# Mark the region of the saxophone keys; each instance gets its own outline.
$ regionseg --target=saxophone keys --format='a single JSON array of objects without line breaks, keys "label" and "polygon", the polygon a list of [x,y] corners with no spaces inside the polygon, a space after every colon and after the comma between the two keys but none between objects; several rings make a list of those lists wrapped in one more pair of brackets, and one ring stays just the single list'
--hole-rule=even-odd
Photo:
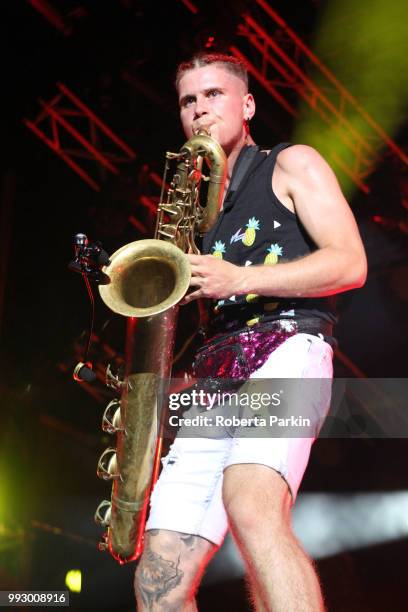
[{"label": "saxophone keys", "polygon": [[105,381],[107,386],[114,389],[118,392],[121,393],[124,388],[126,384],[120,376],[112,371],[111,364],[108,364],[106,371],[106,377]]},{"label": "saxophone keys", "polygon": [[111,480],[118,479],[120,476],[117,463],[116,449],[109,447],[102,454],[99,459],[97,469],[97,476],[104,480]]},{"label": "saxophone keys", "polygon": [[102,430],[107,433],[112,434],[116,433],[119,431],[125,431],[121,421],[120,404],[120,400],[116,398],[109,403],[105,409],[102,419]]},{"label": "saxophone keys", "polygon": [[[111,501],[107,500],[103,500],[98,506],[95,513],[94,518],[95,522],[100,525],[104,527],[109,527],[110,523],[111,515]],[[106,544],[108,540],[108,535],[106,532],[102,537]]]}]

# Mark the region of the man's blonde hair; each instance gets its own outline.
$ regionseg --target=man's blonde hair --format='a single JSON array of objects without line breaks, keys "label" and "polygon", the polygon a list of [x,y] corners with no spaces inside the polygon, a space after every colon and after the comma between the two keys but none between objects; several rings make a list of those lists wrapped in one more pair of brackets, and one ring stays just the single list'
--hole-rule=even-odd
[{"label": "man's blonde hair", "polygon": [[231,55],[219,53],[208,53],[202,52],[196,54],[189,60],[180,64],[177,69],[175,83],[176,89],[178,89],[179,83],[183,75],[187,72],[193,69],[204,67],[209,65],[216,64],[223,68],[235,76],[242,80],[245,86],[245,91],[248,92],[248,74],[246,65],[242,61]]}]

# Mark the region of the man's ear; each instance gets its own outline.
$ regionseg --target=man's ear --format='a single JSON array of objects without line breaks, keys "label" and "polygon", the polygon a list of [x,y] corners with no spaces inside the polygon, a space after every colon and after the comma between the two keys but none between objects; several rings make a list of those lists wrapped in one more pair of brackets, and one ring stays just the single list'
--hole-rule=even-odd
[{"label": "man's ear", "polygon": [[244,116],[248,121],[251,120],[255,113],[256,107],[254,98],[252,94],[251,93],[247,93],[244,97]]}]

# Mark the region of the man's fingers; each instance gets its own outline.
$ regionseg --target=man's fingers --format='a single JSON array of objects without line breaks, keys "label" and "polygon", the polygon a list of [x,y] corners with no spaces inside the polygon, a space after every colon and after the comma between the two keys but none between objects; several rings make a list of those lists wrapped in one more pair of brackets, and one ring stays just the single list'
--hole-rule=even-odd
[{"label": "man's fingers", "polygon": [[202,298],[201,290],[199,290],[185,295],[183,299],[180,301],[180,305],[185,305],[192,301],[200,298],[201,296]]},{"label": "man's fingers", "polygon": [[199,264],[202,259],[203,255],[188,254],[186,255],[191,265],[195,265]]},{"label": "man's fingers", "polygon": [[203,281],[202,277],[198,277],[192,276],[190,280],[190,286],[201,286]]}]

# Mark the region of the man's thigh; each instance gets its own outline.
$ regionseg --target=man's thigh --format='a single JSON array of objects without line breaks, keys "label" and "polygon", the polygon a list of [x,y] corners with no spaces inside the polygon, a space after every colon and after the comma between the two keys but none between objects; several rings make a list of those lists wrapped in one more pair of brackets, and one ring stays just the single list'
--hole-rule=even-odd
[{"label": "man's thigh", "polygon": [[159,479],[154,488],[151,499],[151,507],[146,529],[163,529],[200,536],[219,546],[222,542],[228,527],[227,519],[222,500],[222,486],[223,470],[229,454],[232,441],[230,438],[219,439],[203,438],[186,438],[180,437],[175,440],[166,457],[162,461],[163,467]]},{"label": "man's thigh", "polygon": [[330,346],[319,337],[308,334],[298,334],[288,339],[272,353],[262,367],[252,374],[249,389],[255,392],[270,387],[270,392],[276,390],[276,379],[279,379],[278,388],[284,389],[287,413],[279,414],[280,407],[276,409],[276,415],[281,416],[293,415],[308,418],[309,426],[298,430],[296,425],[284,427],[282,431],[269,426],[257,428],[241,428],[237,430],[224,469],[237,465],[254,464],[269,467],[279,474],[287,484],[294,502],[308,462],[312,445],[330,406],[333,352]]}]

